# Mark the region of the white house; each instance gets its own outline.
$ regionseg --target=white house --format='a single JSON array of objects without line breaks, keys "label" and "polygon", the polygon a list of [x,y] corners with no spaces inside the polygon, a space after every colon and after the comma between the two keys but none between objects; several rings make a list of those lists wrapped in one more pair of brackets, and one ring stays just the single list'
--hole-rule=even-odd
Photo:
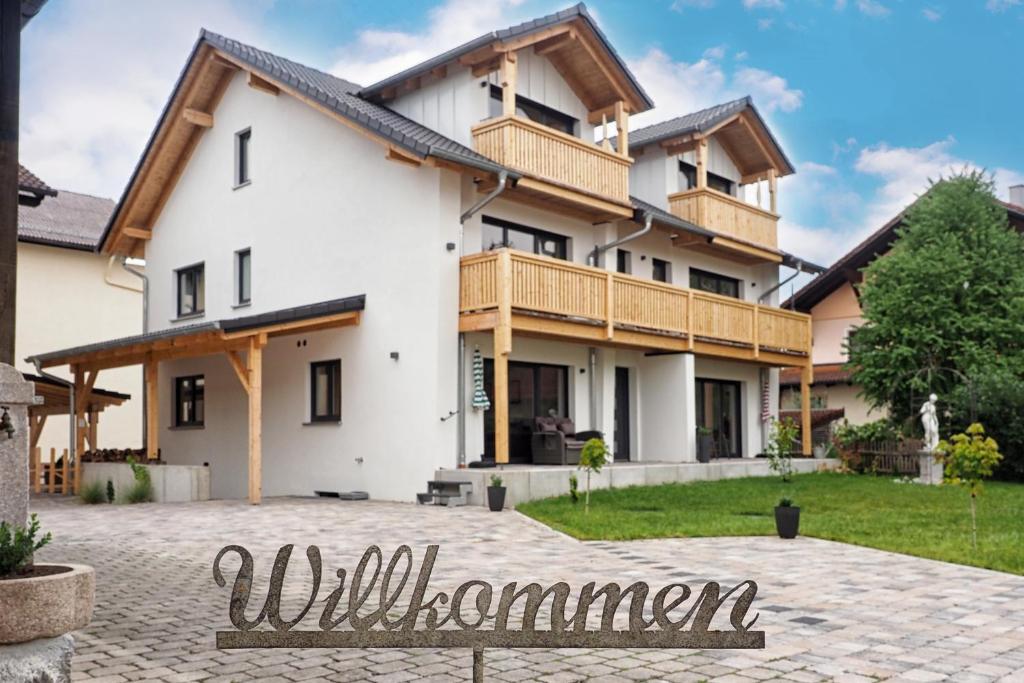
[{"label": "white house", "polygon": [[[699,445],[716,458],[752,458],[762,450],[764,417],[776,411],[777,367],[799,365],[810,383],[810,318],[775,306],[780,266],[798,263],[776,246],[775,180],[794,170],[748,98],[630,132],[629,116],[654,106],[583,6],[487,34],[367,88],[203,30],[103,237],[103,253],[146,258],[150,330],[146,335],[37,355],[42,366],[70,365],[83,387],[109,368],[142,363],[146,367],[150,455],[171,463],[208,464],[215,498],[360,490],[379,498],[410,500],[438,470],[482,460],[529,464],[559,457],[562,438],[535,437],[541,416],[570,417],[576,431],[601,430],[620,461],[697,462]],[[481,389],[492,405],[486,410],[472,405]],[[473,376],[478,352],[483,376]]]},{"label": "white house", "polygon": [[[140,333],[142,329],[142,281],[123,269],[119,258],[96,251],[115,204],[112,200],[65,190],[54,190],[23,166],[19,170],[18,256],[15,334],[16,358],[22,359],[41,348],[78,345]],[[87,434],[100,437],[94,445],[138,447],[141,442],[141,415],[142,373],[137,367],[116,368],[104,374],[101,391],[97,386],[91,405],[85,405],[84,420],[96,423]],[[47,453],[54,447],[60,453],[69,446],[67,391],[59,383],[36,375],[33,363],[23,360],[16,366],[38,384],[47,384],[45,391],[38,387],[45,403],[32,409],[34,429],[32,443]],[[56,376],[69,378],[65,369],[55,369]]]}]

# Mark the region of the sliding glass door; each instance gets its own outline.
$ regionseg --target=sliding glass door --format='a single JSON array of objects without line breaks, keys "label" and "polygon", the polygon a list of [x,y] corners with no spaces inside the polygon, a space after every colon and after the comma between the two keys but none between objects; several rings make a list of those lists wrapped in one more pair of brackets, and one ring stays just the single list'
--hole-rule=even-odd
[{"label": "sliding glass door", "polygon": [[[509,384],[509,463],[532,463],[531,443],[535,417],[554,415],[561,417],[568,417],[568,368],[564,366],[519,362],[508,362]],[[494,407],[485,413],[485,459],[494,459]],[[490,398],[494,396],[493,360],[487,359],[485,363],[484,388]]]},{"label": "sliding glass door", "polygon": [[740,383],[731,381],[696,379],[696,409],[698,430],[704,430],[712,436],[713,444],[711,457],[720,458],[737,458],[742,456],[742,449]]}]

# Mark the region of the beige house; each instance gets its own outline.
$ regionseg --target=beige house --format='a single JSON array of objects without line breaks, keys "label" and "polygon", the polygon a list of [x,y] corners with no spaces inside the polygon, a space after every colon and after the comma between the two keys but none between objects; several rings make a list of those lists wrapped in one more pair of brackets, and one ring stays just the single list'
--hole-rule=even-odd
[{"label": "beige house", "polygon": [[[142,280],[123,270],[120,260],[95,251],[115,204],[112,200],[64,190],[54,190],[22,167],[19,177],[19,225],[16,340],[17,367],[46,388],[40,391],[46,403],[36,413],[44,416],[37,444],[45,453],[56,447],[58,454],[70,444],[67,405],[55,405],[64,396],[57,383],[39,379],[35,365],[23,359],[41,348],[82,344],[142,332]],[[96,397],[106,405],[96,405],[96,432],[100,447],[138,447],[141,443],[141,372],[128,367],[106,373]],[[69,373],[57,369],[52,374],[70,379]]]},{"label": "beige house", "polygon": [[[781,306],[812,315],[812,355],[815,381],[811,388],[812,421],[816,429],[816,437],[833,420],[844,418],[852,424],[862,424],[885,417],[885,410],[872,410],[867,402],[858,396],[860,388],[851,382],[846,346],[850,334],[864,322],[857,288],[861,282],[863,269],[875,259],[888,252],[895,240],[897,231],[905,215],[905,210],[838,260],[822,274],[801,289]],[[800,411],[800,369],[786,369],[780,375],[780,410],[785,411]],[[1002,202],[1011,225],[1024,234],[1024,185],[1010,187],[1010,202]]]}]

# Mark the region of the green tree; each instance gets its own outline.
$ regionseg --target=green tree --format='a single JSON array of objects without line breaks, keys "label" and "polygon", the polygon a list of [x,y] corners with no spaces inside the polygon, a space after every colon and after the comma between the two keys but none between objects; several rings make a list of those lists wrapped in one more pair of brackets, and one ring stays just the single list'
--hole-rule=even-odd
[{"label": "green tree", "polygon": [[589,505],[591,485],[591,473],[599,473],[607,461],[608,453],[608,447],[602,439],[592,438],[585,443],[581,452],[579,463],[579,468],[586,471],[585,513],[589,513]]},{"label": "green tree", "polygon": [[895,419],[904,420],[917,414],[911,398],[924,398],[931,390],[946,398],[966,378],[997,369],[1024,377],[1024,242],[1009,225],[1006,210],[996,202],[992,180],[980,172],[965,172],[937,182],[907,210],[892,250],[866,267],[859,291],[865,322],[851,337],[849,352],[853,381],[861,386],[864,397],[876,407],[887,406]]},{"label": "green tree", "polygon": [[792,454],[799,435],[799,430],[792,418],[788,417],[781,421],[777,420],[772,420],[770,435],[765,447],[765,453],[769,460],[770,469],[778,474],[785,483],[791,481],[792,473]]},{"label": "green tree", "polygon": [[972,548],[977,548],[976,500],[982,491],[983,480],[992,476],[994,469],[1002,458],[995,440],[985,435],[985,431],[981,424],[976,423],[969,426],[966,432],[954,435],[949,442],[941,440],[936,451],[944,466],[944,483],[961,486],[969,490],[972,527]]}]

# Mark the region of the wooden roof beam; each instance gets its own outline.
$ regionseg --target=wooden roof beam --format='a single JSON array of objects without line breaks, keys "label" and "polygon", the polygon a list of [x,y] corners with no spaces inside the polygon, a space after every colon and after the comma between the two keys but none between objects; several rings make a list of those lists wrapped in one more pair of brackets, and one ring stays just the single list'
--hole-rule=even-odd
[{"label": "wooden roof beam", "polygon": [[144,240],[150,240],[152,237],[152,231],[148,228],[136,226],[127,226],[122,229],[122,234],[133,239]]},{"label": "wooden roof beam", "polygon": [[214,121],[213,114],[193,108],[185,108],[182,113],[182,118],[187,122],[203,128],[212,128]]},{"label": "wooden roof beam", "polygon": [[568,46],[578,39],[578,34],[573,26],[568,31],[534,44],[534,52],[539,56],[545,56],[551,53],[562,49]]},{"label": "wooden roof beam", "polygon": [[273,96],[277,96],[281,90],[278,87],[266,79],[251,71],[247,72],[247,83],[249,87]]}]

